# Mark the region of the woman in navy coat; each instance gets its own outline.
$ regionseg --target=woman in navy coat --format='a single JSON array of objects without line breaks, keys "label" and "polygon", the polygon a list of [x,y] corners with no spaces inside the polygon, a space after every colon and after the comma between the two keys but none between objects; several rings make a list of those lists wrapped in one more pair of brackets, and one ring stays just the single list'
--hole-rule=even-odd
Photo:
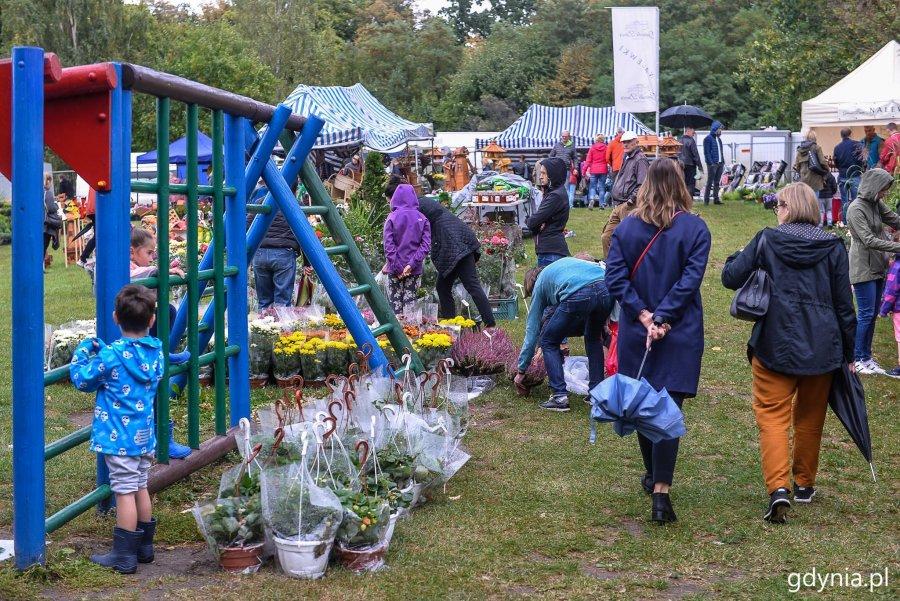
[{"label": "woman in navy coat", "polygon": [[[636,377],[649,338],[653,342],[642,375],[657,390],[666,389],[680,406],[685,398],[696,396],[704,344],[703,313],[700,288],[707,264],[711,243],[710,232],[701,218],[690,213],[692,198],[685,185],[680,167],[674,160],[658,159],[651,165],[645,182],[639,190],[635,211],[616,228],[607,260],[606,284],[610,292],[621,304],[618,345],[618,370],[625,376]],[[675,439],[654,443],[639,434],[639,442],[646,470],[641,482],[646,492],[652,495],[651,519],[659,523],[675,521],[676,517],[668,494],[672,482],[679,441]]]}]

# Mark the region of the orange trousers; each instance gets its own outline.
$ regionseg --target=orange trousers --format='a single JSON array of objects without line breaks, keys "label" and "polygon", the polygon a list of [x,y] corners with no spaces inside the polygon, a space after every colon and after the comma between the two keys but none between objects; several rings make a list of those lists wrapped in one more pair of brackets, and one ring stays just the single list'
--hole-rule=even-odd
[{"label": "orange trousers", "polygon": [[768,493],[782,487],[790,489],[791,455],[789,435],[792,423],[794,432],[793,459],[793,475],[795,484],[805,487],[814,486],[818,466],[821,438],[826,413],[828,396],[833,377],[831,373],[812,376],[792,376],[769,370],[754,358],[752,362],[752,382],[753,406],[759,430],[762,469]]}]

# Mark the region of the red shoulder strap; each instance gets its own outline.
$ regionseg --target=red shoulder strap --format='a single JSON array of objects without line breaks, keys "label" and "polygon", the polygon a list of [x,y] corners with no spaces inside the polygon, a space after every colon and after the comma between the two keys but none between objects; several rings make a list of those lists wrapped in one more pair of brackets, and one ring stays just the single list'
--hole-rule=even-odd
[{"label": "red shoulder strap", "polygon": [[[658,238],[663,233],[664,229],[661,227],[651,239],[637,260],[630,273],[629,278],[631,280],[642,262],[649,251]],[[683,211],[677,211],[673,217],[673,222],[679,215],[683,213]]]}]

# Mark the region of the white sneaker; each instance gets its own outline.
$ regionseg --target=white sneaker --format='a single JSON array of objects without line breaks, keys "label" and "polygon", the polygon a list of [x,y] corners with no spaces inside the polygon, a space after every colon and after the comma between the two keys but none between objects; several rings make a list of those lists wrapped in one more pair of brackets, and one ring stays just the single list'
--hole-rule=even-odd
[{"label": "white sneaker", "polygon": [[875,373],[870,367],[867,361],[856,361],[855,363],[856,373],[859,375],[872,375]]},{"label": "white sneaker", "polygon": [[887,372],[873,359],[869,359],[866,364],[871,373],[881,375],[885,375]]}]

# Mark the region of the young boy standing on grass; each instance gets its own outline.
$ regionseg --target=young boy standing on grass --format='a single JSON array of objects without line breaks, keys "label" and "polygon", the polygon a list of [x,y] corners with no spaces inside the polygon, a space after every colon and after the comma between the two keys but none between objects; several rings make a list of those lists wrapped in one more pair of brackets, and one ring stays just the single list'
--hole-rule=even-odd
[{"label": "young boy standing on grass", "polygon": [[95,452],[103,456],[109,471],[110,485],[116,497],[117,513],[112,552],[102,555],[91,555],[91,561],[126,574],[135,573],[138,563],[148,563],[154,560],[153,541],[156,525],[147,488],[148,475],[156,445],[153,407],[158,384],[164,374],[162,342],[147,333],[155,320],[156,299],[152,291],[140,285],[126,285],[115,298],[114,319],[122,331],[122,337],[109,345],[96,337],[82,341],[75,351],[69,377],[78,390],[85,392],[97,391],[90,447]]}]

